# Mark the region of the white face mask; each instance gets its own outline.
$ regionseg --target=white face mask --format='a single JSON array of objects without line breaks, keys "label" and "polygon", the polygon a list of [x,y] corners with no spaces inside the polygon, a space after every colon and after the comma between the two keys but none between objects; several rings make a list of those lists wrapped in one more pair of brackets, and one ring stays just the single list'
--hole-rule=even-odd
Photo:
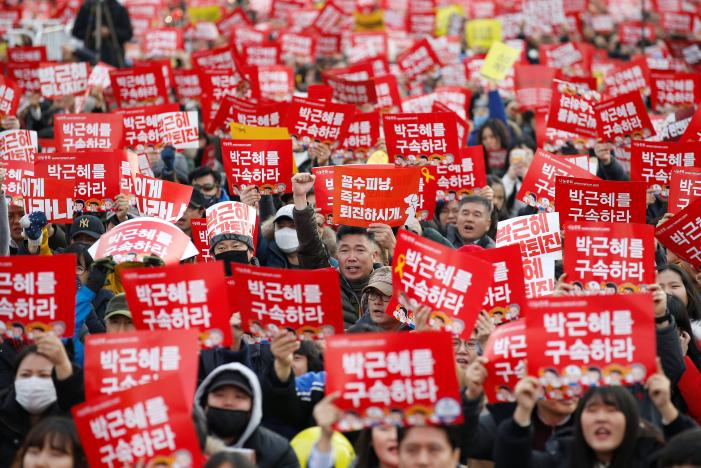
[{"label": "white face mask", "polygon": [[288,227],[287,227],[276,230],[274,234],[276,243],[282,252],[286,253],[292,253],[297,251],[299,247],[299,243],[296,230]]},{"label": "white face mask", "polygon": [[29,378],[20,378],[15,380],[16,401],[29,413],[34,415],[40,414],[53,403],[57,400],[56,391],[52,379],[33,376]]}]

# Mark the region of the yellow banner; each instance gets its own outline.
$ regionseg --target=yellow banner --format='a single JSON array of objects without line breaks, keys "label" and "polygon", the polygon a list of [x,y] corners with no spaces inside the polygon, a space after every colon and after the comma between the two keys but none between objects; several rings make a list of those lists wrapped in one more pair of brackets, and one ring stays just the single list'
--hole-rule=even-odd
[{"label": "yellow banner", "polygon": [[475,48],[488,49],[495,42],[500,42],[502,39],[502,28],[501,21],[496,19],[478,19],[468,21],[465,26],[465,37],[469,48]]},{"label": "yellow banner", "polygon": [[384,24],[384,10],[379,9],[369,13],[363,13],[355,12],[355,30],[359,32],[382,31],[385,29]]},{"label": "yellow banner", "polygon": [[267,140],[289,139],[290,137],[287,127],[268,127],[250,126],[232,122],[230,125],[230,132],[233,139]]},{"label": "yellow banner", "polygon": [[188,17],[191,23],[194,24],[200,22],[215,22],[222,18],[222,13],[221,9],[219,5],[209,5],[207,6],[188,7],[187,10]]},{"label": "yellow banner", "polygon": [[448,29],[450,25],[451,16],[465,17],[465,11],[461,5],[449,5],[451,6],[439,7],[436,9],[435,28],[435,33],[436,37],[448,34]]},{"label": "yellow banner", "polygon": [[504,80],[520,55],[520,51],[501,42],[494,42],[491,46],[480,70],[481,75],[490,80],[497,82]]}]

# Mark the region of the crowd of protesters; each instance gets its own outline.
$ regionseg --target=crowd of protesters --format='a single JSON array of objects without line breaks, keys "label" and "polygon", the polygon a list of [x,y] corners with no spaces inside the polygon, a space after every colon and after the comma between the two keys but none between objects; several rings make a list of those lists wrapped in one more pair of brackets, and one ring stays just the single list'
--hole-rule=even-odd
[{"label": "crowd of protesters", "polygon": [[[701,354],[698,343],[701,338],[701,272],[658,245],[656,284],[649,285],[655,307],[658,366],[641,391],[634,392],[621,386],[594,386],[580,398],[556,400],[540,399],[540,380],[525,375],[514,388],[514,403],[496,403],[485,400],[483,387],[487,374],[482,351],[497,325],[486,315],[479,316],[471,340],[454,339],[454,364],[461,387],[463,421],[462,425],[398,427],[388,424],[342,434],[333,430],[341,415],[335,403],[339,395],[325,392],[324,342],[300,340],[293,332],[281,331],[269,341],[251,341],[236,314],[231,317],[233,345],[200,351],[192,418],[207,467],[442,467],[469,466],[666,467],[701,466],[701,392]],[[76,212],[72,224],[47,224],[38,213],[29,213],[3,196],[0,200],[0,256],[76,254],[76,335],[63,341],[50,333],[37,335],[32,343],[13,338],[11,329],[0,335],[0,467],[83,467],[89,464],[69,410],[85,400],[82,344],[88,335],[126,333],[136,329],[112,258],[93,259],[88,249],[110,230],[141,214],[121,195],[107,213]],[[400,323],[387,309],[393,295],[392,260],[399,230],[378,222],[366,228],[329,225],[315,207],[313,168],[351,163],[338,145],[318,142],[293,147],[298,172],[291,179],[291,194],[263,195],[254,186],[229,194],[219,148],[223,133],[209,134],[200,126],[200,149],[180,151],[170,147],[148,154],[154,176],[193,187],[191,200],[176,226],[192,237],[191,219],[204,218],[207,208],[233,199],[254,207],[258,215],[258,239],[239,234],[223,234],[210,239],[210,254],[231,273],[234,263],[289,269],[336,268],[339,274],[345,333],[395,332],[417,341],[428,327],[426,306],[414,310],[415,324]],[[539,211],[516,197],[537,148],[534,112],[520,108],[512,93],[471,81],[464,83],[473,92],[464,144],[483,146],[489,185],[462,199],[438,200],[432,219],[399,227],[454,249],[493,249],[497,222]],[[596,32],[588,19],[607,13],[605,2],[591,0],[579,18],[583,26],[519,37],[524,40],[527,60],[537,64],[539,45],[578,40],[592,44],[612,60],[628,61],[637,55],[667,50],[665,39],[679,39],[660,28],[661,14],[644,12],[645,21],[657,29],[660,40],[623,44],[615,31]],[[125,53],[133,34],[127,9],[115,0],[101,2],[114,24],[96,32],[90,0],[76,12],[73,35],[85,43],[64,45],[64,61],[98,58],[116,67],[132,59]],[[35,92],[24,95],[17,114],[3,116],[2,130],[29,129],[51,139],[54,115],[76,112],[74,96],[48,100]],[[611,143],[599,142],[586,147],[593,172],[602,180],[629,181],[629,168],[618,159],[622,149]],[[348,65],[342,54],[307,65],[294,64],[296,93],[303,97],[309,85],[320,83],[320,71]],[[206,40],[186,39],[186,50],[172,62],[183,69],[189,66],[188,54],[227,42],[223,37]],[[81,109],[103,114],[112,111],[109,92],[95,87]],[[647,195],[647,221],[654,225],[667,219],[665,198],[651,191]],[[171,5],[167,16],[171,26],[185,25],[184,5]],[[272,25],[251,5],[238,2],[253,23]],[[567,278],[558,274],[554,295],[575,294]],[[419,83],[423,93],[443,84],[438,72]],[[571,142],[560,141],[553,153],[580,154]],[[163,265],[156,255],[137,262],[135,266]],[[366,153],[387,153],[382,137]],[[199,110],[195,99],[180,100],[182,109]],[[470,50],[463,39],[460,59],[485,51]],[[696,2],[682,2],[697,15],[701,12]],[[95,34],[102,35],[101,50],[95,51]],[[232,2],[208,2],[233,10]],[[204,163],[207,148],[213,148],[215,156]],[[404,94],[411,83],[400,82]],[[686,40],[699,40],[690,31]],[[352,164],[367,162],[354,156]],[[7,176],[0,167],[0,183]]]}]

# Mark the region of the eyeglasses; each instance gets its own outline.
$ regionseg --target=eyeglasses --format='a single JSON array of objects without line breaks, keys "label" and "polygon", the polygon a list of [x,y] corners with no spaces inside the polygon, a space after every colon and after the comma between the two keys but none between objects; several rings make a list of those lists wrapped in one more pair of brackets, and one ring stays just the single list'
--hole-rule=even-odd
[{"label": "eyeglasses", "polygon": [[216,189],[214,188],[218,188],[218,185],[216,184],[205,184],[203,185],[193,185],[193,188],[199,189],[201,191],[210,191]]},{"label": "eyeglasses", "polygon": [[390,302],[391,298],[391,296],[387,296],[381,293],[373,291],[372,291],[368,293],[368,299],[372,301],[373,301],[377,300],[381,298],[382,302],[386,303]]},{"label": "eyeglasses", "polygon": [[463,345],[469,352],[469,350],[473,350],[477,349],[478,345],[478,341],[476,340],[465,340],[458,338],[454,338],[453,341],[453,346],[455,351],[459,350]]}]

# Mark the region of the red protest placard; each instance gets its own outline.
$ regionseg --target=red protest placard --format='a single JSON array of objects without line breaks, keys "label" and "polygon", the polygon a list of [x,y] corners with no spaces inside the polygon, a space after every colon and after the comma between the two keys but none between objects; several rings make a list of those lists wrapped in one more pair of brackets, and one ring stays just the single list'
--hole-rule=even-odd
[{"label": "red protest placard", "polygon": [[472,99],[472,93],[469,89],[456,86],[438,86],[435,90],[436,100],[443,104],[458,115],[462,119],[470,118],[468,114]]},{"label": "red protest placard", "polygon": [[3,162],[3,167],[6,171],[1,188],[9,204],[19,206],[23,206],[22,191],[22,182],[25,178],[34,176],[34,164],[26,161],[12,160]]},{"label": "red protest placard", "polygon": [[301,339],[327,338],[334,335],[343,333],[343,319],[338,272],[331,268],[315,270],[296,270],[254,267],[243,265],[234,265],[232,279],[229,283],[229,291],[233,309],[241,313],[242,326],[257,339],[270,339],[283,329],[293,329]]},{"label": "red protest placard", "polygon": [[325,362],[327,367],[326,389],[329,393],[340,392],[341,396],[334,402],[344,414],[336,426],[341,432],[357,430],[379,424],[413,426],[431,424],[456,424],[463,420],[455,370],[453,345],[451,335],[445,332],[422,332],[419,339],[411,340],[401,333],[375,333],[334,336],[326,340]]},{"label": "red protest placard", "polygon": [[342,142],[346,135],[349,126],[355,113],[355,106],[350,104],[341,104],[297,98],[293,98],[288,108],[284,125],[288,128],[289,132],[301,142],[307,144],[315,141],[319,141],[333,145]]},{"label": "red protest placard", "polygon": [[444,112],[434,113],[390,114],[383,115],[383,125],[389,159],[397,164],[404,165],[405,161],[410,164],[416,164],[419,160],[432,161],[442,161],[451,156],[455,158],[459,151],[456,117],[454,113]]},{"label": "red protest placard", "polygon": [[699,244],[701,237],[701,199],[696,199],[666,222],[656,228],[655,235],[658,240],[669,250],[696,268],[701,268],[701,247]]},{"label": "red protest placard", "polygon": [[672,110],[681,107],[689,107],[701,101],[701,78],[696,72],[685,73],[673,71],[666,71],[654,70],[650,72],[651,92],[651,100],[652,108],[658,112],[663,112]]},{"label": "red protest placard", "polygon": [[622,64],[605,74],[604,81],[606,93],[614,97],[626,94],[635,91],[640,92],[649,87],[649,70],[645,58],[638,58]]},{"label": "red protest placard", "polygon": [[89,66],[86,62],[71,62],[73,63],[50,64],[40,66],[37,72],[40,88],[41,95],[47,99],[57,99],[69,95],[78,95],[88,90]]},{"label": "red protest placard", "polygon": [[458,140],[458,144],[461,148],[465,145],[467,140],[467,136],[470,131],[470,124],[456,113],[444,104],[436,100],[432,102],[431,112],[450,112],[456,115],[457,131]]},{"label": "red protest placard", "polygon": [[347,136],[339,148],[355,151],[360,150],[368,150],[375,146],[380,136],[380,115],[378,111],[366,113],[356,113],[353,118],[349,127]]},{"label": "red protest placard", "polygon": [[0,76],[0,117],[9,116],[14,116],[17,112],[20,98],[22,94],[22,90],[15,82],[8,78]]},{"label": "red protest placard", "polygon": [[569,177],[557,177],[556,182],[556,210],[560,216],[560,225],[565,226],[568,222],[597,221],[623,223],[646,223],[646,198],[644,182],[630,182],[581,179]]},{"label": "red protest placard", "polygon": [[131,68],[127,69],[116,69],[109,72],[111,82],[114,96],[117,103],[118,107],[130,107],[148,105],[156,105],[168,102],[168,95],[164,77],[160,66],[154,64],[149,66]]},{"label": "red protest placard", "polygon": [[543,383],[546,398],[555,399],[580,397],[589,386],[608,385],[642,384],[646,377],[656,371],[656,339],[652,296],[648,294],[618,294],[609,296],[556,297],[529,301],[526,316],[527,365],[528,375],[536,376]]},{"label": "red protest placard", "polygon": [[46,62],[47,60],[46,45],[39,45],[37,46],[23,46],[11,47],[7,49],[7,58],[8,62],[18,62],[22,63],[29,62]]},{"label": "red protest placard", "polygon": [[223,140],[221,145],[223,162],[229,185],[230,193],[237,194],[244,188],[251,185],[258,187],[260,192],[267,195],[289,193],[291,189],[290,183],[293,173],[293,164],[292,141],[288,140]]},{"label": "red protest placard", "polygon": [[12,161],[25,161],[33,163],[37,151],[38,145],[37,132],[29,130],[18,129],[16,130],[7,130],[0,132],[0,158],[3,162]]},{"label": "red protest placard", "polygon": [[568,282],[577,284],[580,289],[590,294],[607,294],[639,292],[642,285],[655,283],[655,250],[654,227],[646,224],[589,222],[586,223],[570,223],[565,227],[564,246],[564,271],[567,275]]},{"label": "red protest placard", "polygon": [[426,191],[430,180],[435,178],[426,167],[381,167],[374,165],[365,166],[339,166],[334,169],[333,198],[334,202],[333,219],[336,224],[365,227],[372,223],[383,223],[392,226],[404,225],[409,219],[426,219],[432,210],[426,205],[435,202],[435,198],[428,198]]},{"label": "red protest placard", "polygon": [[574,84],[558,80],[553,80],[552,89],[552,96],[547,125],[551,128],[589,137],[597,137],[597,122],[593,106],[600,100],[599,94]]},{"label": "red protest placard", "polygon": [[8,77],[14,81],[25,93],[34,92],[41,93],[41,85],[38,74],[39,67],[41,66],[41,62],[33,62],[29,63],[8,63],[6,67],[7,69]]},{"label": "red protest placard", "polygon": [[630,93],[621,95],[593,105],[596,117],[599,136],[603,139],[609,141],[625,137],[643,139],[654,135],[655,131],[648,114],[640,92],[636,90]]},{"label": "red protest placard", "polygon": [[210,249],[209,240],[207,236],[207,222],[206,218],[191,218],[190,222],[191,224],[191,234],[192,240],[198,252],[197,261],[200,262],[207,262],[214,261],[214,257],[210,253]]},{"label": "red protest placard", "polygon": [[182,381],[173,376],[110,396],[102,396],[73,407],[71,411],[90,466],[151,466],[155,464],[170,463],[185,467],[201,466],[203,460],[191,414],[191,402],[187,401],[180,387]]},{"label": "red protest placard", "polygon": [[280,64],[280,57],[281,53],[279,44],[274,43],[265,42],[260,44],[252,43],[244,44],[241,50],[240,58],[244,66],[263,66],[276,65]]},{"label": "red protest placard", "polygon": [[436,165],[437,183],[437,199],[450,199],[457,200],[466,195],[474,193],[476,189],[480,189],[486,186],[486,174],[484,163],[483,146],[461,147],[458,156],[453,162],[448,156],[442,163]]},{"label": "red protest placard", "polygon": [[398,233],[394,255],[392,279],[394,294],[386,310],[402,323],[413,323],[413,312],[421,305],[429,305],[432,311],[429,323],[432,328],[446,330],[465,339],[470,339],[476,320],[493,279],[488,273],[495,269],[490,262],[481,260],[474,256],[459,252],[427,239],[403,230]]},{"label": "red protest placard", "polygon": [[552,96],[552,84],[557,69],[543,65],[535,65],[516,63],[514,66],[514,81],[517,100],[523,109],[549,108]]},{"label": "red protest placard", "polygon": [[175,265],[160,267],[130,269],[122,271],[122,282],[134,323],[138,330],[155,330],[196,329],[200,332],[198,336],[201,347],[208,348],[231,345],[230,312],[225,274],[222,262],[211,262],[183,265]]},{"label": "red protest placard", "polygon": [[312,168],[312,172],[315,176],[314,188],[316,208],[320,209],[321,214],[326,218],[327,224],[333,224],[333,202],[334,170],[336,166],[328,166],[326,167],[320,167]]},{"label": "red protest placard", "polygon": [[436,100],[437,96],[435,92],[431,93],[423,94],[413,94],[402,99],[401,106],[401,110],[403,114],[420,113],[431,113],[433,105]]},{"label": "red protest placard", "polygon": [[556,178],[561,177],[575,177],[581,179],[594,180],[598,178],[588,171],[577,166],[571,162],[538,148],[517,195],[517,199],[532,207],[537,207],[540,211],[553,212],[555,208],[556,188]]},{"label": "red protest placard", "polygon": [[124,129],[122,146],[132,149],[139,152],[143,152],[148,147],[156,148],[160,146],[161,140],[159,135],[158,118],[160,114],[178,111],[179,105],[175,103],[168,103],[159,105],[149,106],[133,107],[122,109],[116,109],[114,113],[121,117]]},{"label": "red protest placard", "polygon": [[191,70],[177,69],[173,71],[174,87],[178,100],[181,101],[186,99],[199,100],[203,91],[200,84],[199,74],[197,70]]},{"label": "red protest placard", "polygon": [[157,218],[149,217],[140,217],[123,222],[103,235],[98,240],[89,250],[91,257],[97,260],[111,255],[116,263],[140,261],[147,255],[155,255],[162,259],[166,265],[176,264],[181,260],[194,256],[198,253],[187,235],[175,225]]},{"label": "red protest placard", "polygon": [[161,145],[166,146],[170,145],[178,149],[195,149],[199,148],[199,122],[196,110],[187,112],[168,112],[157,115],[158,133]]},{"label": "red protest placard", "polygon": [[149,177],[139,174],[135,174],[133,179],[134,181],[134,195],[136,199],[136,205],[140,214],[157,218],[172,222],[178,221],[183,215],[188,206],[193,190],[192,186],[184,185],[166,180]]},{"label": "red protest placard", "polygon": [[207,129],[210,133],[219,130],[229,133],[231,122],[236,122],[245,125],[265,127],[276,127],[281,125],[281,121],[285,116],[285,108],[282,103],[266,103],[252,99],[247,100],[234,97],[225,96],[222,100],[220,105],[214,118],[210,123]]},{"label": "red protest placard", "polygon": [[280,43],[282,57],[289,60],[290,59],[298,63],[313,63],[313,59],[316,55],[316,36],[309,33],[288,31],[282,33],[278,39]]},{"label": "red protest placard", "polygon": [[523,263],[519,245],[513,244],[506,246],[473,252],[469,255],[492,263],[494,271],[493,280],[485,295],[482,307],[490,316],[493,322],[497,325],[522,318],[521,312],[525,306],[526,294]]},{"label": "red protest placard", "polygon": [[118,393],[172,376],[177,376],[187,402],[192,402],[197,380],[198,352],[198,332],[194,330],[155,330],[153,331],[139,331],[115,334],[94,334],[87,337],[85,343],[85,394],[87,400]]},{"label": "red protest placard", "polygon": [[21,195],[24,206],[25,213],[30,213],[36,211],[43,211],[45,214],[49,223],[69,224],[73,222],[74,206],[73,197],[74,193],[75,181],[64,181],[54,180],[48,177],[29,177],[21,181]]},{"label": "red protest placard", "polygon": [[184,37],[182,29],[171,27],[165,27],[156,29],[149,29],[143,37],[141,43],[142,54],[146,57],[167,57],[174,58],[178,53],[184,49]]},{"label": "red protest placard", "polygon": [[398,66],[407,78],[412,79],[418,76],[426,74],[438,67],[442,66],[441,62],[427,38],[422,39],[422,40],[415,42],[413,46],[399,54],[396,60]]},{"label": "red protest placard", "polygon": [[254,247],[257,243],[257,212],[255,208],[240,202],[230,202],[218,203],[206,209],[207,227],[207,236],[210,241],[215,236],[221,234],[238,234],[248,236],[253,238]]},{"label": "red protest placard", "polygon": [[316,31],[317,33],[322,34],[328,31],[336,31],[341,22],[347,17],[343,10],[336,6],[332,1],[328,1],[319,12],[314,21],[312,26]]},{"label": "red protest placard", "polygon": [[374,78],[375,81],[377,98],[376,110],[384,110],[392,112],[396,112],[400,110],[402,103],[396,76],[392,75],[387,75]]},{"label": "red protest placard", "polygon": [[668,212],[673,214],[677,213],[688,206],[692,202],[701,196],[701,168],[681,168],[672,170],[670,179],[670,183],[668,203]]},{"label": "red protest placard", "polygon": [[227,45],[214,48],[209,48],[194,52],[191,55],[192,66],[196,69],[235,69],[235,64],[234,55],[231,46]]},{"label": "red protest placard", "polygon": [[85,114],[59,114],[54,117],[54,132],[59,151],[67,151],[113,150],[121,147],[123,131],[123,121],[119,115],[107,113],[89,113]]},{"label": "red protest placard", "polygon": [[3,304],[3,311],[0,320],[3,330],[7,331],[7,338],[21,342],[30,342],[38,333],[51,332],[60,338],[70,338],[74,335],[76,282],[75,278],[76,258],[74,254],[47,255],[21,255],[0,257],[0,294]]},{"label": "red protest placard", "polygon": [[578,76],[589,71],[591,67],[592,55],[592,50],[588,50],[591,45],[580,42],[567,42],[560,44],[543,44],[539,45],[539,63],[543,65],[557,69],[562,70],[567,74],[573,76]]},{"label": "red protest placard", "polygon": [[334,74],[326,71],[322,76],[324,83],[330,86],[333,90],[333,99],[338,102],[358,105],[369,104],[373,104],[377,102],[377,96],[374,79],[360,80],[350,80],[339,77]]},{"label": "red protest placard", "polygon": [[290,67],[283,65],[267,65],[265,66],[257,66],[248,68],[246,73],[250,86],[252,94],[256,99],[270,99],[276,101],[288,101],[292,96],[294,92],[294,70]]},{"label": "red protest placard", "polygon": [[41,154],[37,156],[34,169],[37,176],[57,181],[74,181],[75,187],[73,195],[74,209],[78,211],[93,212],[108,212],[112,209],[114,200],[118,194],[122,193],[122,181],[125,177],[121,172],[121,163],[126,160],[123,150],[104,152],[90,152]]},{"label": "red protest placard", "polygon": [[652,188],[663,197],[667,196],[671,172],[674,168],[685,167],[701,167],[701,159],[695,155],[701,154],[701,142],[653,142],[633,140],[631,144],[631,180],[645,181],[647,188]]},{"label": "red protest placard", "polygon": [[514,389],[520,379],[526,376],[526,327],[525,318],[498,327],[491,334],[485,347],[483,356],[488,360],[486,365],[487,375],[484,385],[485,396],[490,403],[515,402]]}]

